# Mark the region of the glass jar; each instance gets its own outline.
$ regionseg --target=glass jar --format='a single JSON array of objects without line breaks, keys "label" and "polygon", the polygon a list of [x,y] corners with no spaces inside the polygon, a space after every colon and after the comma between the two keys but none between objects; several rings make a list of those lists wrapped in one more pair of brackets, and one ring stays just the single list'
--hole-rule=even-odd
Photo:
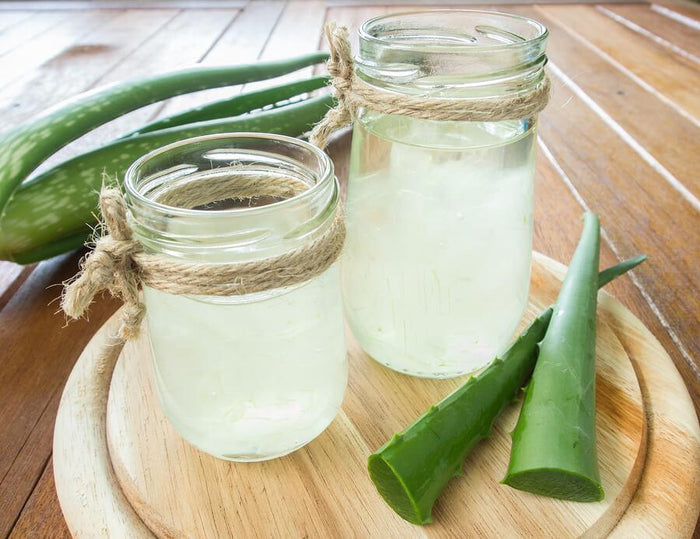
[{"label": "glass jar", "polygon": [[[312,440],[328,426],[340,408],[348,379],[338,264],[334,264],[321,275],[297,285],[238,296],[175,295],[145,286],[143,291],[154,366],[155,385],[163,411],[180,435],[193,445],[217,457],[239,461],[265,460],[289,453]],[[335,218],[339,199],[339,189],[331,160],[313,145],[285,136],[254,134],[230,134],[199,137],[172,144],[146,155],[131,166],[125,177],[126,199],[131,227],[146,251],[189,263],[244,263],[277,256],[312,243],[328,230]],[[240,178],[241,186],[260,177],[290,179],[304,188],[289,198],[236,194]],[[176,190],[201,185],[218,192],[193,208],[164,205]],[[216,186],[225,180],[231,187],[223,191]]]},{"label": "glass jar", "polygon": [[[346,207],[347,238],[341,273],[346,317],[361,346],[375,360],[397,371],[417,376],[441,378],[465,374],[483,367],[507,347],[527,306],[532,240],[536,126],[535,117],[493,122],[434,121],[359,109],[354,126]],[[365,21],[359,32],[360,46],[355,62],[357,77],[386,93],[460,100],[515,96],[544,85],[546,27],[535,21],[508,14],[466,10],[399,13]]]}]

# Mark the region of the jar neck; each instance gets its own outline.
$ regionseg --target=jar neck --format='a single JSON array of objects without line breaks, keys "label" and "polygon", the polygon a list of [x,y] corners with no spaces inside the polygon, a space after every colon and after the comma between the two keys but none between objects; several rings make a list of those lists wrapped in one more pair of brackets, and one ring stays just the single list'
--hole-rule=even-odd
[{"label": "jar neck", "polygon": [[356,74],[366,82],[389,92],[445,98],[467,99],[516,95],[531,91],[544,81],[544,68],[547,61],[545,50],[547,31],[543,25],[531,19],[504,13],[470,10],[438,10],[387,15],[368,20],[361,26],[359,53],[355,59]]},{"label": "jar neck", "polygon": [[[336,214],[340,194],[332,163],[322,151],[302,141],[285,136],[254,134],[200,136],[167,146],[145,156],[132,165],[125,177],[126,199],[130,222],[134,235],[147,251],[190,262],[235,263],[246,262],[280,255],[317,239],[329,228]],[[194,207],[180,207],[178,193],[195,191],[198,195],[186,199],[198,201]],[[287,196],[270,196],[269,184],[292,186]],[[251,195],[251,186],[259,182],[258,196]]]}]

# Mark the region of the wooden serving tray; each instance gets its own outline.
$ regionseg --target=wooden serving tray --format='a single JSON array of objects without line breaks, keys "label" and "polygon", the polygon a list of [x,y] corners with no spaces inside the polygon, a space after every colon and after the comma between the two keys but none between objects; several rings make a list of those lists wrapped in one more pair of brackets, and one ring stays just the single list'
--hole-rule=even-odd
[{"label": "wooden serving tray", "polygon": [[[453,480],[434,506],[434,523],[420,528],[404,522],[385,505],[370,482],[366,470],[367,456],[465,379],[429,380],[403,376],[379,365],[366,356],[352,337],[348,336],[350,378],[343,409],[328,429],[309,445],[284,458],[258,463],[230,463],[205,454],[183,442],[161,413],[152,385],[150,350],[146,337],[105,354],[101,353],[117,323],[116,316],[103,326],[83,352],[65,388],[57,419],[54,440],[54,472],[59,499],[70,530],[74,535],[127,537],[250,537],[254,536],[345,537],[477,536],[482,537],[543,536],[549,537],[598,536],[691,536],[700,510],[700,429],[690,397],[670,358],[640,321],[604,291],[599,297],[597,353],[597,432],[601,477],[607,498],[602,503],[582,504],[535,496],[498,484],[506,470],[510,447],[509,432],[515,424],[520,404],[510,406],[496,424],[492,438],[481,443],[465,463],[465,476]],[[556,298],[566,267],[535,253],[529,306],[524,325]]]}]

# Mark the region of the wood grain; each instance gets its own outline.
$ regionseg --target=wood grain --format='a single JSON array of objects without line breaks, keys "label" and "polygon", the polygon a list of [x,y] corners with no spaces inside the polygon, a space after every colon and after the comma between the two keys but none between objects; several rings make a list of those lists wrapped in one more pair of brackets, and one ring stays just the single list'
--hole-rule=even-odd
[{"label": "wood grain", "polygon": [[[326,12],[326,6],[324,0],[290,0],[286,5],[282,14],[271,33],[260,56],[260,60],[272,60],[284,58],[301,54],[319,49]],[[247,85],[243,88],[248,91],[262,88],[274,84],[278,84],[311,76],[314,70],[312,66],[287,75],[276,78],[268,82],[252,83]]]},{"label": "wood grain", "polygon": [[682,21],[683,24],[697,28],[700,18],[700,6],[695,2],[688,0],[657,0],[651,4],[651,9],[660,15],[664,17]]},{"label": "wood grain", "polygon": [[0,56],[20,46],[31,39],[54,26],[66,20],[67,16],[65,13],[46,12],[42,13],[13,12],[0,14]]},{"label": "wood grain", "polygon": [[[65,327],[65,318],[58,314],[55,302],[60,290],[53,285],[68,278],[76,272],[78,255],[70,255],[40,264],[0,312],[0,362],[4,366],[0,371],[0,425],[2,434],[0,438],[0,537],[9,533],[19,512],[30,495],[51,454],[51,432],[61,389],[74,363],[90,337],[89,323],[83,321]],[[91,312],[92,322],[104,321],[115,307],[110,302],[100,302]]]},{"label": "wood grain", "polygon": [[[129,10],[123,12],[99,11],[93,13],[102,14],[102,22],[94,27],[88,25],[85,34],[64,49],[58,49],[50,59],[26,77],[17,79],[12,86],[2,91],[0,96],[5,104],[0,109],[2,114],[15,124],[27,119],[50,106],[101,84],[104,77],[119,66],[130,54],[139,49],[150,36],[175,16],[177,12],[168,10],[150,11]],[[58,154],[51,162],[64,158],[64,154]]]},{"label": "wood grain", "polygon": [[[678,181],[696,197],[700,197],[700,175],[696,172],[700,166],[700,152],[695,151],[700,135],[700,126],[692,122],[642,87],[579,40],[572,39],[567,28],[548,16],[543,17],[539,11],[532,8],[510,8],[511,12],[538,18],[547,25],[549,32],[548,59],[561,70],[618,125]],[[557,96],[545,113],[549,115],[565,116],[569,105],[567,92],[566,98]],[[651,121],[655,129],[648,129]]]},{"label": "wood grain", "polygon": [[54,539],[67,539],[71,537],[62,515],[57,497],[53,475],[53,467],[50,459],[37,483],[31,496],[25,505],[21,515],[12,530],[10,538],[17,539],[35,536]]},{"label": "wood grain", "polygon": [[[63,513],[74,517],[66,521],[73,536],[109,536],[134,538],[149,537],[150,533],[123,496],[121,490],[104,488],[113,483],[115,479],[106,444],[105,412],[112,373],[121,345],[113,339],[120,320],[115,316],[99,331],[100,340],[92,339],[85,349],[85,361],[79,361],[67,382],[61,400],[61,405],[56,421],[56,433],[66,430],[74,430],[76,438],[71,439],[54,435],[54,476],[58,479],[56,486]],[[78,448],[92,456],[90,466],[75,466],[75,462],[84,462],[76,452]],[[74,429],[78,424],[82,428]]]},{"label": "wood grain", "polygon": [[573,34],[578,34],[596,48],[614,59],[620,67],[632,73],[647,83],[661,95],[669,99],[697,121],[700,117],[700,103],[694,90],[700,83],[700,73],[694,63],[658,44],[620,25],[591,6],[538,6],[539,12],[565,26]]},{"label": "wood grain", "polygon": [[[633,24],[638,26],[644,31],[651,33],[650,39],[658,38],[696,57],[700,57],[700,41],[697,30],[667,17],[659,17],[657,13],[653,11],[649,5],[617,5],[600,6]],[[681,56],[683,52],[677,51]]]},{"label": "wood grain", "polygon": [[[109,47],[116,60],[112,67],[98,67],[99,76],[94,78],[86,89],[91,89],[138,77],[145,77],[170,70],[191,66],[200,61],[217,41],[238,12],[234,10],[194,10],[168,13],[167,18],[163,19],[160,11],[155,12],[156,18],[151,18],[151,13],[133,9],[132,14],[146,20],[132,30],[133,34],[130,40],[119,39],[120,43],[132,42],[129,47],[119,51],[117,47]],[[93,131],[47,161],[47,166],[109,142],[116,137],[147,123],[157,116],[164,104],[158,103],[129,113]]]},{"label": "wood grain", "polygon": [[[613,304],[607,298],[602,301],[609,314],[603,317],[616,330],[626,351],[632,356],[644,396],[650,432],[645,469],[629,509],[615,528],[612,537],[621,538],[633,536],[657,537],[674,535],[690,537],[697,528],[697,520],[700,509],[700,477],[689,471],[695,463],[700,463],[700,433],[697,417],[691,411],[692,401],[685,392],[678,392],[673,389],[683,382],[678,372],[670,368],[653,368],[654,358],[662,357],[670,367],[665,352],[644,326],[637,319],[629,319],[623,330],[621,306]],[[649,518],[649,526],[641,531],[637,525],[639,517]],[[678,495],[689,502],[687,506],[675,502]]]},{"label": "wood grain", "polygon": [[[212,45],[200,61],[203,65],[215,65],[231,63],[242,64],[254,62],[260,56],[268,39],[284,9],[285,3],[277,1],[260,0],[252,4],[234,17],[224,32]],[[173,114],[219,99],[224,99],[240,92],[243,88],[238,86],[230,88],[220,88],[176,97],[166,102],[158,112],[157,117]]]},{"label": "wood grain", "polygon": [[[695,262],[700,254],[700,213],[617,133],[596,112],[557,77],[553,86],[553,97],[549,107],[541,116],[539,128],[541,137],[554,156],[572,187],[587,206],[600,215],[606,238],[618,257],[626,257],[645,252],[653,262],[640,268],[636,273],[638,286],[662,318],[662,325],[681,352],[678,365],[695,398],[700,394],[700,379],[694,358],[699,356],[700,342],[690,337],[700,322],[700,298],[684,291],[693,289],[700,280],[700,275]],[[561,69],[573,69],[567,65]]]},{"label": "wood grain", "polygon": [[51,454],[45,450],[52,445],[55,418],[59,402],[60,392],[57,387],[51,396],[49,401],[36,422],[28,436],[21,451],[19,452],[0,482],[0,535],[5,536],[14,526],[12,519],[20,513],[30,495],[39,475],[46,466],[46,462]]},{"label": "wood grain", "polygon": [[110,16],[109,12],[83,11],[61,18],[57,23],[50,26],[45,30],[11,50],[11,52],[0,57],[0,88],[7,86],[22,76],[33,71],[67,47],[71,46],[81,36],[89,33],[94,25],[99,25],[105,18]]},{"label": "wood grain", "polygon": [[4,261],[0,261],[0,311],[9,300],[19,287],[23,281],[31,273],[32,267],[24,267],[14,263]]},{"label": "wood grain", "polygon": [[[0,19],[0,36],[6,36],[6,34],[14,28],[18,26],[23,22],[30,18],[33,14],[31,11],[18,11],[10,13],[3,13]],[[16,39],[11,41],[14,41],[21,39],[18,35]]]}]

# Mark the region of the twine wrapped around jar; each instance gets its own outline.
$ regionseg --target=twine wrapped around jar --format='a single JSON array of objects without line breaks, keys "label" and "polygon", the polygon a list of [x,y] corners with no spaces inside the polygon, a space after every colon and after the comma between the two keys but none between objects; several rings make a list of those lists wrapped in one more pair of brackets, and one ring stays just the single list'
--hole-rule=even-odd
[{"label": "twine wrapped around jar", "polygon": [[332,78],[331,82],[339,104],[327,113],[324,119],[314,127],[309,142],[323,149],[326,145],[328,138],[334,131],[351,123],[358,108],[365,107],[376,112],[407,116],[425,120],[492,122],[506,120],[514,120],[533,117],[547,106],[551,86],[549,78],[546,74],[543,82],[530,90],[509,96],[482,98],[444,98],[427,95],[409,95],[386,91],[369,84],[356,75],[347,28],[332,22],[325,25],[325,33],[329,44],[330,56],[326,66]]},{"label": "twine wrapped around jar", "polygon": [[[133,237],[127,218],[125,201],[117,188],[103,188],[100,195],[103,235],[97,239],[93,250],[83,262],[80,274],[65,286],[61,307],[69,317],[78,318],[84,314],[95,296],[105,290],[123,301],[119,337],[124,341],[138,336],[145,309],[140,299],[140,287],[144,285],[172,294],[187,294],[217,296],[241,295],[290,286],[307,281],[323,273],[339,256],[344,242],[345,229],[342,211],[338,209],[334,220],[324,234],[313,242],[278,256],[243,263],[217,264],[180,262],[167,257],[146,252],[140,242]],[[278,178],[269,182],[259,178],[257,189],[250,181],[240,197],[267,196],[290,196],[303,190],[300,180]],[[209,184],[193,186],[166,194],[169,205],[192,207],[193,201],[212,201],[212,196],[216,198],[216,189],[210,193]]]}]

